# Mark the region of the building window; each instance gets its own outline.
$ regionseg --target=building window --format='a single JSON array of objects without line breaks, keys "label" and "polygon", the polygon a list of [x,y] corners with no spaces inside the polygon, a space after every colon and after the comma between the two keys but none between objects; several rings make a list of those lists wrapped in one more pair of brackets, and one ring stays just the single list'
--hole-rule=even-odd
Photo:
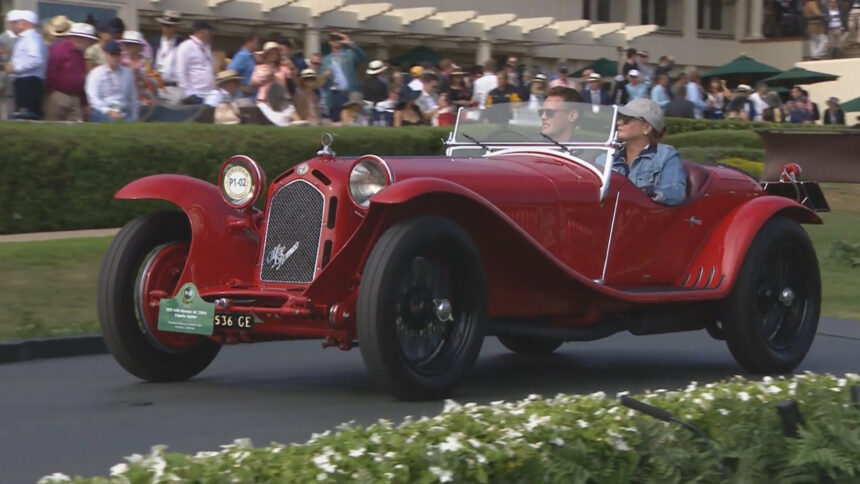
[{"label": "building window", "polygon": [[113,8],[107,8],[79,5],[74,5],[62,3],[53,3],[40,1],[38,5],[38,15],[40,19],[49,19],[57,15],[64,15],[74,22],[90,22],[97,23],[103,21],[110,20],[117,17],[117,10]]},{"label": "building window", "polygon": [[611,1],[609,0],[583,0],[583,13],[582,18],[596,22],[606,22],[610,21]]},{"label": "building window", "polygon": [[697,0],[697,26],[699,30],[721,32],[725,30],[723,21],[724,17],[729,18],[729,9],[728,2],[721,0]]},{"label": "building window", "polygon": [[667,27],[669,23],[668,19],[669,15],[668,12],[669,8],[668,4],[668,0],[641,0],[641,25],[654,24],[663,27]]}]

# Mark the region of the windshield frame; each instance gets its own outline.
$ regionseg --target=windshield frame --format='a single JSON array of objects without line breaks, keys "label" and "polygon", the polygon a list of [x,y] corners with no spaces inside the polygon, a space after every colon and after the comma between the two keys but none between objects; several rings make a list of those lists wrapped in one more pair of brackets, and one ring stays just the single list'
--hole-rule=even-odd
[{"label": "windshield frame", "polygon": [[[608,193],[612,170],[612,161],[622,144],[617,140],[618,105],[612,105],[612,118],[610,132],[606,141],[598,142],[553,142],[548,139],[544,142],[536,141],[457,141],[457,135],[460,131],[460,121],[466,108],[459,107],[455,121],[454,129],[443,142],[446,152],[446,156],[454,157],[458,148],[475,148],[483,150],[482,158],[490,158],[495,156],[515,154],[519,152],[526,153],[539,153],[556,155],[586,168],[597,176],[601,182],[599,193],[599,200],[602,205]],[[570,150],[575,148],[601,150],[607,152],[603,169],[573,155]],[[562,150],[562,146],[567,150]]]}]

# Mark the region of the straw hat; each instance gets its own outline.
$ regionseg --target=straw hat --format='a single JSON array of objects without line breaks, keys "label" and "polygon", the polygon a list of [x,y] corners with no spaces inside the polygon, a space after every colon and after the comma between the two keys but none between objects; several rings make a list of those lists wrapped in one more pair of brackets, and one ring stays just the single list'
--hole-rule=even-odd
[{"label": "straw hat", "polygon": [[73,23],[70,29],[65,33],[60,35],[65,37],[68,36],[72,36],[84,38],[90,40],[97,41],[98,39],[95,34],[95,29],[92,25],[85,23]]},{"label": "straw hat", "polygon": [[349,94],[348,102],[343,105],[343,109],[353,105],[357,105],[361,107],[364,107],[363,94],[360,92],[354,91]]},{"label": "straw hat", "polygon": [[46,25],[46,29],[50,35],[55,36],[59,36],[64,34],[70,30],[72,26],[72,22],[64,15],[57,15],[49,20]]},{"label": "straw hat", "polygon": [[235,71],[236,70],[228,69],[219,72],[216,77],[216,85],[220,85],[223,83],[234,80],[243,80],[242,76]]},{"label": "straw hat", "polygon": [[379,60],[374,60],[370,62],[366,71],[366,74],[371,75],[375,75],[384,72],[387,68],[383,61]]},{"label": "straw hat", "polygon": [[301,70],[300,77],[303,79],[307,79],[316,78],[317,76],[317,72],[312,69],[308,68]]},{"label": "straw hat", "polygon": [[547,81],[547,77],[546,75],[542,73],[539,73],[535,75],[533,79],[536,82],[545,82]]},{"label": "straw hat", "polygon": [[600,74],[595,72],[596,73],[592,73],[586,78],[590,81],[601,81],[602,79],[601,75]]},{"label": "straw hat", "polygon": [[178,25],[181,21],[181,13],[175,10],[165,10],[162,17],[156,19],[156,21],[164,25]]},{"label": "straw hat", "polygon": [[267,41],[263,46],[261,53],[265,53],[273,49],[281,49],[282,46],[276,42],[272,41]]},{"label": "straw hat", "polygon": [[146,45],[143,34],[137,31],[131,31],[127,30],[123,32],[122,38],[118,42],[122,43],[141,45]]}]

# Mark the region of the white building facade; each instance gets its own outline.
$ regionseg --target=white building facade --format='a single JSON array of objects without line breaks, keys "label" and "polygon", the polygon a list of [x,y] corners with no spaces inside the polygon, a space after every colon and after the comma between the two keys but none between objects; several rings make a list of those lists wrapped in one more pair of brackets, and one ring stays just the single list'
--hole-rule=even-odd
[{"label": "white building facade", "polygon": [[760,0],[473,0],[467,3],[460,0],[393,0],[386,2],[375,0],[0,0],[2,11],[17,8],[36,10],[43,18],[63,13],[77,22],[90,16],[97,21],[119,15],[129,28],[155,34],[159,28],[155,20],[166,8],[182,12],[186,30],[193,19],[207,19],[217,27],[215,47],[229,55],[239,48],[241,35],[250,30],[258,31],[263,38],[275,32],[293,39],[306,55],[321,51],[327,30],[338,29],[349,33],[372,57],[387,59],[418,46],[429,47],[460,64],[478,64],[490,57],[515,55],[528,65],[536,64],[550,70],[558,61],[566,62],[574,69],[601,57],[619,59],[624,48],[632,47],[649,51],[653,63],[662,55],[673,55],[679,65],[705,69],[720,65],[745,52],[752,52],[761,61],[785,68],[800,60],[790,46],[780,42],[760,42],[764,2]]}]

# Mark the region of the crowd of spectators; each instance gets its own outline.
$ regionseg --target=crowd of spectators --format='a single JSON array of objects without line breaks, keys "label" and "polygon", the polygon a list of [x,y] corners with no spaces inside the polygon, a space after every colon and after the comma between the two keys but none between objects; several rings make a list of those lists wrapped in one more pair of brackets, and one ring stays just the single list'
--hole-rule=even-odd
[{"label": "crowd of spectators", "polygon": [[[15,118],[104,122],[137,120],[143,107],[157,103],[168,106],[203,105],[214,107],[214,121],[221,124],[236,124],[247,120],[246,108],[257,109],[276,126],[308,124],[395,126],[454,124],[458,108],[524,103],[537,110],[551,88],[574,88],[582,101],[595,105],[625,104],[634,99],[652,98],[668,117],[809,123],[823,118],[818,107],[799,86],[784,98],[761,83],[754,89],[743,83],[730,90],[724,80],[713,78],[704,81],[696,71],[675,73],[674,57],[664,56],[652,65],[648,52],[629,48],[616,76],[606,76],[587,68],[573,76],[567,65],[559,64],[552,74],[521,64],[515,56],[485,62],[482,66],[462,67],[447,59],[434,63],[392,66],[379,59],[373,60],[345,33],[334,31],[328,35],[329,54],[295,52],[291,41],[277,34],[263,40],[258,32],[247,33],[231,59],[215,58],[211,45],[214,27],[205,21],[195,21],[187,38],[180,35],[181,14],[170,9],[157,19],[161,26],[161,36],[148,40],[139,32],[127,30],[119,17],[95,26],[58,17],[48,21],[39,33],[39,19],[30,11],[15,10],[6,15],[10,30],[0,37],[0,56],[8,57],[3,70],[12,78],[1,90],[0,116]],[[838,100],[830,98],[823,122],[844,125],[844,114],[838,109]]]},{"label": "crowd of spectators", "polygon": [[814,59],[844,57],[847,49],[860,44],[860,0],[765,0],[765,19],[763,30],[764,36],[773,38],[806,36],[808,40],[808,57]]}]

